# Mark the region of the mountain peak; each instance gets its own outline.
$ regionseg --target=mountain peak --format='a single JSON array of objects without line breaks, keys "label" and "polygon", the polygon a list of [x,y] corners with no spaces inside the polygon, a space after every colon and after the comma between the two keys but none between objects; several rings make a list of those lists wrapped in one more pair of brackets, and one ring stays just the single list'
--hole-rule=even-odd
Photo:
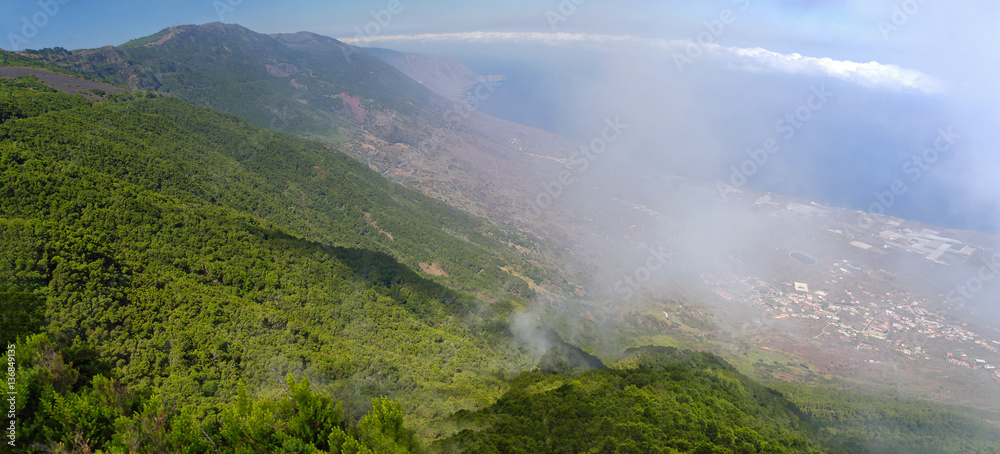
[{"label": "mountain peak", "polygon": [[126,42],[118,47],[138,47],[142,46],[147,47],[161,45],[171,40],[179,37],[210,34],[208,35],[227,35],[240,36],[246,38],[254,37],[259,39],[265,36],[257,33],[238,24],[231,24],[219,22],[212,22],[203,24],[187,24],[172,26],[151,35]]},{"label": "mountain peak", "polygon": [[332,44],[344,46],[345,44],[333,38],[309,32],[301,31],[302,32],[290,33],[281,33],[269,34],[270,37],[287,44],[314,44],[327,45]]},{"label": "mountain peak", "polygon": [[188,27],[195,27],[206,30],[215,31],[224,31],[233,30],[250,31],[250,30],[238,24],[230,23],[225,23],[217,21],[198,25],[193,25]]}]

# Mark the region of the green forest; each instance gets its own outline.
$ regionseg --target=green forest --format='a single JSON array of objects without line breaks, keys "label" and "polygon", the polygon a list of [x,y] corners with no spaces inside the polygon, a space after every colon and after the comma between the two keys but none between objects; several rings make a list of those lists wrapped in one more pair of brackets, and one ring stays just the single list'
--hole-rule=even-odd
[{"label": "green forest", "polygon": [[461,431],[432,445],[439,452],[530,453],[885,453],[997,452],[1000,448],[1000,435],[993,415],[915,401],[875,396],[854,391],[783,383],[775,389],[748,379],[727,362],[711,354],[667,347],[645,347],[628,349],[614,367],[572,372],[567,370],[527,371],[512,380],[510,389],[490,407],[474,412],[462,410],[448,419]]},{"label": "green forest", "polygon": [[[530,235],[486,222],[391,182],[326,145],[255,126],[235,116],[146,91],[89,98],[56,92],[32,76],[0,80],[0,325],[14,374],[16,441],[11,452],[162,452],[177,453],[248,452],[721,452],[998,452],[1000,435],[987,416],[924,403],[794,385],[768,387],[743,376],[723,360],[709,354],[662,347],[629,349],[607,364],[551,334],[554,348],[538,359],[509,331],[511,316],[529,307],[535,292],[515,273],[559,286],[561,277],[518,249],[538,241]],[[420,263],[436,263],[445,274],[422,273]]]},{"label": "green forest", "polygon": [[[531,293],[524,283],[500,270],[498,263],[517,263],[517,258],[500,259],[503,248],[492,244],[500,231],[436,202],[383,180],[360,165],[320,145],[250,126],[234,117],[143,92],[92,103],[80,97],[51,92],[29,78],[3,82],[4,116],[0,137],[3,200],[0,204],[0,285],[4,290],[5,340],[16,345],[28,333],[44,331],[58,348],[93,352],[85,362],[67,353],[69,362],[128,384],[136,392],[155,390],[171,397],[171,403],[202,418],[219,413],[219,405],[233,400],[240,379],[252,390],[275,391],[281,378],[292,372],[339,396],[350,417],[360,416],[378,395],[397,396],[415,424],[496,397],[504,371],[528,366],[518,347],[510,341],[503,321]],[[449,275],[437,283],[404,262],[437,262]],[[243,164],[236,160],[241,151],[220,145],[257,141]],[[392,241],[368,223],[363,212],[369,212],[381,228],[396,232]],[[491,295],[491,302],[463,288]],[[290,174],[301,171],[298,186]]]}]

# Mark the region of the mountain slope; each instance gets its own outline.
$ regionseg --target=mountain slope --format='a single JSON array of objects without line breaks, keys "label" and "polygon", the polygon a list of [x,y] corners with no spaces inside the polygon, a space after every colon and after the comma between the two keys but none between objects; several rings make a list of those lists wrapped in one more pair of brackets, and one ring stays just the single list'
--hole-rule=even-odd
[{"label": "mountain slope", "polygon": [[255,33],[236,25],[214,23],[201,26],[175,26],[148,37],[131,41],[120,46],[78,51],[71,54],[31,54],[54,64],[135,88],[155,90],[171,93],[192,103],[205,105],[238,115],[257,125],[277,128],[330,143],[342,142],[358,130],[360,118],[345,109],[345,100],[359,97],[371,101],[380,107],[410,114],[429,101],[430,92],[374,57],[362,53],[348,61],[342,53],[343,44],[330,43],[335,49],[328,55],[319,55],[293,49],[266,35]]},{"label": "mountain slope", "polygon": [[1000,447],[1000,432],[993,421],[997,414],[894,398],[883,397],[852,391],[780,383],[775,390],[753,381],[715,355],[666,347],[644,347],[628,349],[613,368],[576,373],[548,374],[537,371],[525,372],[512,380],[510,389],[491,406],[475,412],[461,411],[441,423],[452,423],[457,433],[432,445],[441,452],[632,452],[655,453],[703,452],[724,453],[800,453],[804,452],[879,453],[996,452]]},{"label": "mountain slope", "polygon": [[447,100],[376,57],[334,39],[309,33],[261,35],[234,24],[179,25],[120,46],[81,50],[70,53],[39,52],[22,54],[65,68],[133,87],[167,92],[189,102],[233,113],[255,124],[292,133],[335,146],[392,179],[458,207],[498,222],[529,226],[525,200],[533,200],[545,183],[566,169],[570,153],[579,146],[571,140],[480,114],[468,99]]},{"label": "mountain slope", "polygon": [[[95,105],[87,117],[79,116],[59,120],[88,133],[59,141],[72,150],[73,160],[110,171],[114,176],[180,198],[250,212],[311,240],[347,246],[359,246],[389,252],[415,269],[422,263],[436,263],[451,280],[491,288],[484,280],[508,280],[526,296],[527,289],[499,268],[517,262],[515,248],[503,245],[505,240],[527,244],[531,240],[509,230],[502,230],[383,179],[356,162],[322,145],[248,125],[236,119],[185,104],[175,98],[134,99],[127,102]],[[54,120],[38,117],[30,122],[7,125],[6,135],[13,141],[51,134],[48,129]],[[501,260],[495,253],[508,250],[511,256]]]},{"label": "mountain slope", "polygon": [[437,445],[445,452],[634,452],[657,453],[702,452],[733,453],[737,452],[814,453],[827,451],[814,440],[811,424],[798,409],[779,394],[747,379],[723,361],[710,355],[667,348],[642,348],[629,353],[639,358],[637,366],[592,371],[574,375],[547,375],[536,372],[525,373],[515,379],[512,388],[493,405],[476,413],[460,412],[452,418],[468,428]]},{"label": "mountain slope", "polygon": [[[102,103],[56,92],[25,77],[19,81],[0,79],[0,90],[18,99],[16,112],[6,104],[0,131],[0,251],[0,285],[3,295],[34,295],[33,312],[46,314],[43,328],[60,347],[92,348],[95,371],[172,398],[177,407],[204,413],[233,398],[236,381],[243,380],[257,392],[269,393],[280,387],[276,380],[288,373],[307,376],[348,400],[363,402],[382,393],[398,398],[417,423],[489,400],[504,371],[524,368],[526,359],[506,331],[506,317],[524,302],[516,294],[530,291],[522,281],[499,269],[517,264],[517,257],[502,258],[504,231],[385,180],[352,160],[315,143],[254,127],[236,118],[150,93],[111,96]],[[436,264],[449,275],[437,277],[416,271],[421,260]],[[13,297],[0,301],[7,309],[23,310],[25,298]],[[489,303],[471,292],[490,296]]]}]

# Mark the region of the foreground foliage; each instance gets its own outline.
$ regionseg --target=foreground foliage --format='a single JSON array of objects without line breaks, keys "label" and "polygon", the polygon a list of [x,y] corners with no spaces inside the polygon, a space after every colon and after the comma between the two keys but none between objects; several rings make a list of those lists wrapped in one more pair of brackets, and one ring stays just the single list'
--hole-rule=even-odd
[{"label": "foreground foliage", "polygon": [[257,453],[261,452],[338,453],[417,453],[418,446],[412,433],[403,427],[403,414],[398,404],[383,397],[372,399],[372,410],[355,422],[346,418],[341,404],[332,397],[313,389],[307,378],[297,381],[289,374],[283,393],[253,400],[242,382],[238,386],[235,402],[224,406],[217,417],[200,421],[189,411],[180,409],[176,401],[180,396],[169,397],[151,390],[139,391],[103,375],[89,376],[67,363],[48,338],[44,334],[22,339],[18,354],[21,369],[17,386],[20,404],[17,409],[20,423],[17,427],[18,439],[14,451],[179,453]]}]

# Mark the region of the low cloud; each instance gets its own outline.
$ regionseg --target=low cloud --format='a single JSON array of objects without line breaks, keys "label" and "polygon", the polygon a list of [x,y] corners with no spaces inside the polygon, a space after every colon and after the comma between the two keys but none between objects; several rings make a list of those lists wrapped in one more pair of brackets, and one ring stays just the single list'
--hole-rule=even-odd
[{"label": "low cloud", "polygon": [[724,57],[728,56],[742,61],[747,69],[768,70],[795,74],[822,75],[870,87],[888,87],[919,90],[928,93],[940,92],[940,84],[928,75],[916,70],[902,68],[896,65],[884,64],[873,61],[866,63],[804,56],[797,53],[783,54],[757,47],[751,48],[720,47],[715,52]]},{"label": "low cloud", "polygon": [[715,43],[697,43],[686,39],[674,40],[644,38],[628,35],[552,32],[490,32],[477,31],[469,32],[376,36],[363,39],[355,38],[342,38],[342,42],[371,44],[375,42],[435,42],[452,41],[476,43],[529,43],[550,45],[607,47],[625,45],[640,46],[661,51],[675,58],[688,58],[693,48],[706,57],[725,63],[735,69],[757,72],[772,72],[830,77],[868,87],[915,90],[926,93],[936,93],[941,91],[941,84],[933,78],[919,71],[873,61],[865,63],[827,58],[806,56],[796,53],[784,54],[757,47],[750,48],[721,46]]}]

